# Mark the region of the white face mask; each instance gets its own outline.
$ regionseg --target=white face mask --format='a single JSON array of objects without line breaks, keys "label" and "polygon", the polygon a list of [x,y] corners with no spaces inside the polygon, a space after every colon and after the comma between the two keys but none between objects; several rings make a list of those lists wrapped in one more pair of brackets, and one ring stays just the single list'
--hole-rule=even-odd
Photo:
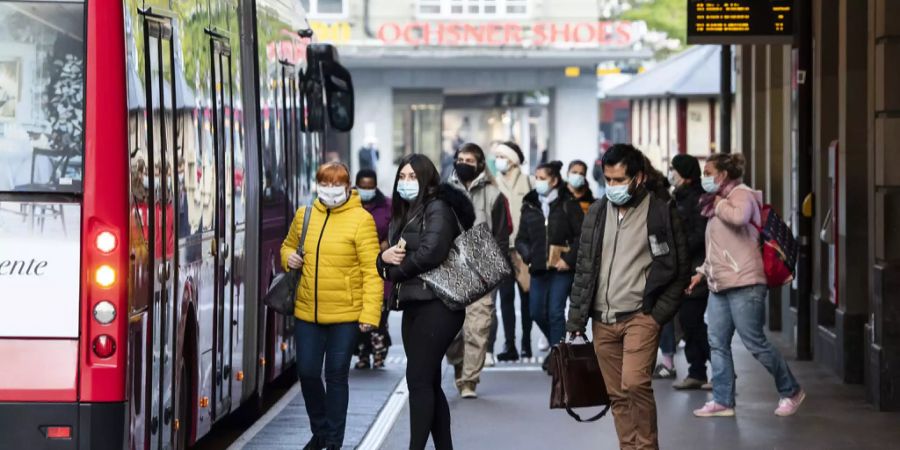
[{"label": "white face mask", "polygon": [[326,186],[319,184],[317,187],[317,192],[319,200],[329,209],[339,206],[347,201],[347,188],[344,186]]},{"label": "white face mask", "polygon": [[505,158],[497,158],[495,161],[495,166],[498,172],[502,174],[506,174],[508,171],[510,167],[509,161]]}]

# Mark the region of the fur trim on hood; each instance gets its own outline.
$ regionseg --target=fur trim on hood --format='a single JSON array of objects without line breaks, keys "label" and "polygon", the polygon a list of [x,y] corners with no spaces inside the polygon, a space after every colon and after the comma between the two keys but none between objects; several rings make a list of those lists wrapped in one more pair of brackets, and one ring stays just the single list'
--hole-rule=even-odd
[{"label": "fur trim on hood", "polygon": [[447,202],[454,211],[463,227],[466,230],[470,229],[474,224],[476,217],[473,205],[465,193],[447,183],[441,183],[437,193],[436,198]]}]

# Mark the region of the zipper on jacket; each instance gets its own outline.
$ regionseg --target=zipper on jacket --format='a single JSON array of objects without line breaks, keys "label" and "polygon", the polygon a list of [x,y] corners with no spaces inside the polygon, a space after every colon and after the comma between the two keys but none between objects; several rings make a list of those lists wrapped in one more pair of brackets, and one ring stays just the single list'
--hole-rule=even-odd
[{"label": "zipper on jacket", "polygon": [[607,306],[607,322],[609,321],[611,310],[611,305],[609,301],[610,281],[611,274],[613,267],[614,261],[616,256],[618,243],[618,238],[621,227],[621,223],[624,219],[624,215],[620,221],[618,218],[618,211],[614,211],[617,216],[617,221],[616,232],[614,238],[614,245],[607,276],[607,283],[605,295],[605,298]]},{"label": "zipper on jacket", "polygon": [[329,208],[326,212],[326,217],[321,230],[316,249],[316,263],[315,268],[314,291],[314,322],[318,324],[318,286],[319,276],[318,278],[320,255],[320,250],[325,228],[330,217],[331,210]]}]

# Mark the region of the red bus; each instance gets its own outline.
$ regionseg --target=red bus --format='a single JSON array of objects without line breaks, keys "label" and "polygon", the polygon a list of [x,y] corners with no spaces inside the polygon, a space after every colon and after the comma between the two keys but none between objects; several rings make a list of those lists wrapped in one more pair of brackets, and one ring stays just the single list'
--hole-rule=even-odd
[{"label": "red bus", "polygon": [[277,0],[0,0],[0,433],[0,448],[57,449],[184,449],[209,432],[213,424],[245,404],[258,402],[267,383],[289,369],[293,361],[292,319],[274,315],[259,300],[279,267],[279,248],[296,208],[308,201],[327,130],[346,132],[353,126],[353,82],[330,45],[312,43],[300,2]]}]

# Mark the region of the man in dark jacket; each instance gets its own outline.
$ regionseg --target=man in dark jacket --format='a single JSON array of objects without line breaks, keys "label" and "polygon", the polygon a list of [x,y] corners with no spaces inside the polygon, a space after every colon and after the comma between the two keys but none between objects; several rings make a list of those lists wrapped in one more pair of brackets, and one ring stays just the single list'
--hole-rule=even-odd
[{"label": "man in dark jacket", "polygon": [[588,317],[592,319],[595,350],[610,399],[615,424],[621,448],[658,449],[656,407],[651,382],[661,326],[673,318],[678,309],[682,293],[688,284],[691,267],[688,258],[686,236],[674,207],[647,188],[648,173],[656,173],[645,162],[643,154],[631,145],[617,143],[603,155],[603,168],[607,184],[606,198],[592,205],[582,227],[567,330],[577,336],[584,333]]},{"label": "man in dark jacket", "polygon": [[[700,183],[701,173],[699,162],[695,157],[685,154],[678,154],[672,160],[669,181],[675,187],[674,194],[676,209],[685,229],[688,253],[692,268],[700,267],[705,259],[705,234],[707,218],[701,214],[700,199],[704,192]],[[689,364],[689,375],[682,381],[673,385],[674,389],[712,389],[707,382],[707,372],[706,363],[710,357],[710,350],[707,333],[707,327],[703,317],[707,306],[709,292],[705,280],[690,293],[684,295],[679,312],[679,320],[683,331],[685,343],[685,356]]]}]

